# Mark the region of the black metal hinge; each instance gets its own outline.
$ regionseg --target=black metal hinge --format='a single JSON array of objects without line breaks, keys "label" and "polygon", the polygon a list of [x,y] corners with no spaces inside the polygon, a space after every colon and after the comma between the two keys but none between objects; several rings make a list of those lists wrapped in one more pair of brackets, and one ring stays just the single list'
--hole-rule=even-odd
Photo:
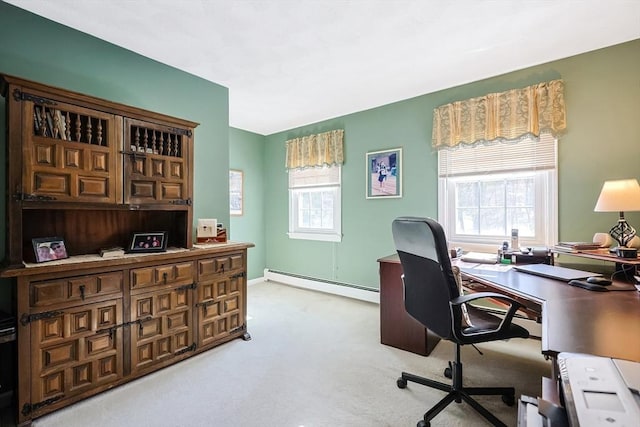
[{"label": "black metal hinge", "polygon": [[237,278],[241,277],[245,277],[245,273],[244,272],[240,272],[240,273],[230,276],[230,278],[234,279]]},{"label": "black metal hinge", "polygon": [[207,307],[216,303],[217,303],[217,301],[211,300],[210,301],[200,302],[201,303],[196,303],[196,307],[201,307],[199,306],[206,307]]},{"label": "black metal hinge", "polygon": [[129,151],[122,151],[120,152],[124,155],[129,155],[134,163],[135,162],[138,160],[142,160],[146,159],[146,154],[133,151],[127,152]]},{"label": "black metal hinge", "polygon": [[194,281],[192,284],[185,285],[175,288],[176,291],[185,291],[189,289],[196,289],[197,285]]},{"label": "black metal hinge", "polygon": [[47,406],[56,402],[64,397],[64,394],[56,397],[50,398],[40,402],[34,404],[28,403],[24,404],[21,411],[24,416],[27,416],[43,407]]},{"label": "black metal hinge", "polygon": [[54,105],[58,105],[55,101],[42,97],[23,92],[16,88],[14,89],[13,96],[16,101],[23,101],[27,100],[39,104]]},{"label": "black metal hinge", "polygon": [[16,193],[14,194],[14,198],[15,200],[26,201],[53,201],[57,198],[50,196],[38,195],[23,193]]},{"label": "black metal hinge", "polygon": [[96,333],[97,334],[108,332],[110,339],[112,339],[114,333],[118,328],[122,328],[127,327],[133,324],[137,324],[141,329],[143,323],[153,319],[152,315],[144,318],[116,325],[110,327],[97,330]]},{"label": "black metal hinge", "polygon": [[190,206],[192,205],[192,201],[191,198],[187,198],[189,199],[179,199],[170,201],[171,204],[180,205],[186,205]]},{"label": "black metal hinge", "polygon": [[196,303],[196,307],[203,307],[203,315],[206,317],[208,315],[207,310],[208,312],[207,308],[212,305],[217,304],[217,301],[213,300],[208,301],[199,303]]},{"label": "black metal hinge", "polygon": [[186,135],[190,137],[192,136],[192,132],[193,131],[179,128],[171,128],[171,126],[168,130],[173,133],[179,134],[182,135]]},{"label": "black metal hinge", "polygon": [[197,344],[193,343],[191,345],[180,350],[175,352],[174,355],[177,356],[191,351],[195,351],[196,349],[196,345]]},{"label": "black metal hinge", "polygon": [[64,311],[48,311],[50,312],[45,312],[33,314],[29,314],[23,313],[20,319],[21,325],[25,326],[29,323],[37,320],[53,318],[58,316],[64,313]]}]

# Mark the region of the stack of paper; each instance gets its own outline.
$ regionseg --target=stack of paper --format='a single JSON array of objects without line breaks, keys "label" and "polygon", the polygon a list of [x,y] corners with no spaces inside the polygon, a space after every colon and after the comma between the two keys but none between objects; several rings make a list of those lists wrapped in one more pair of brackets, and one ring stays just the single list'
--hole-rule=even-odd
[{"label": "stack of paper", "polygon": [[593,242],[560,242],[554,246],[554,250],[560,251],[571,252],[585,250],[593,250],[600,249],[601,245],[597,243]]},{"label": "stack of paper", "polygon": [[476,252],[467,252],[466,254],[462,255],[461,260],[465,262],[476,263],[480,263],[493,264],[497,263],[498,257],[497,259],[497,254],[486,253]]}]

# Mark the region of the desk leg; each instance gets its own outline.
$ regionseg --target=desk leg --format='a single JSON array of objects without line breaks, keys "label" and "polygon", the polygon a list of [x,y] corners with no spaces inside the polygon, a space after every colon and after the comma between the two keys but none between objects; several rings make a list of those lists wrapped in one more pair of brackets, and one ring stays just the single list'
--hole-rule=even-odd
[{"label": "desk leg", "polygon": [[437,335],[430,331],[407,313],[404,307],[403,285],[401,280],[402,270],[401,264],[381,261],[380,266],[380,321],[381,343],[422,355],[429,355],[440,339]]}]

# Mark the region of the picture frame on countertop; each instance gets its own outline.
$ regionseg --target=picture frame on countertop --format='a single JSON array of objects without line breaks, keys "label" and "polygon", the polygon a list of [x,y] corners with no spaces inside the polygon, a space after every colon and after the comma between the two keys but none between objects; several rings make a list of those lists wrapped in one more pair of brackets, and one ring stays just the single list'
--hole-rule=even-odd
[{"label": "picture frame on countertop", "polygon": [[155,232],[137,232],[132,235],[129,246],[126,251],[128,253],[140,253],[161,252],[165,252],[167,247],[168,233],[165,231],[159,231]]},{"label": "picture frame on countertop", "polygon": [[36,238],[32,239],[32,243],[34,251],[36,263],[65,259],[69,257],[66,248],[64,240],[62,237],[46,237],[44,238]]}]

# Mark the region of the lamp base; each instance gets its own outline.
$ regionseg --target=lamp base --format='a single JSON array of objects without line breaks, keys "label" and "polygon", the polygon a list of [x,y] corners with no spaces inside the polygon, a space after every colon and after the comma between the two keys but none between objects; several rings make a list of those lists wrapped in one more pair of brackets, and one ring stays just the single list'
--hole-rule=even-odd
[{"label": "lamp base", "polygon": [[610,249],[610,252],[615,253],[619,258],[630,259],[634,259],[638,257],[638,251],[636,248],[632,248],[619,246],[619,247],[614,248]]},{"label": "lamp base", "polygon": [[613,239],[617,241],[620,247],[625,248],[629,245],[626,245],[633,239],[636,234],[636,230],[626,222],[621,211],[620,217],[617,223],[610,229],[609,233]]}]

